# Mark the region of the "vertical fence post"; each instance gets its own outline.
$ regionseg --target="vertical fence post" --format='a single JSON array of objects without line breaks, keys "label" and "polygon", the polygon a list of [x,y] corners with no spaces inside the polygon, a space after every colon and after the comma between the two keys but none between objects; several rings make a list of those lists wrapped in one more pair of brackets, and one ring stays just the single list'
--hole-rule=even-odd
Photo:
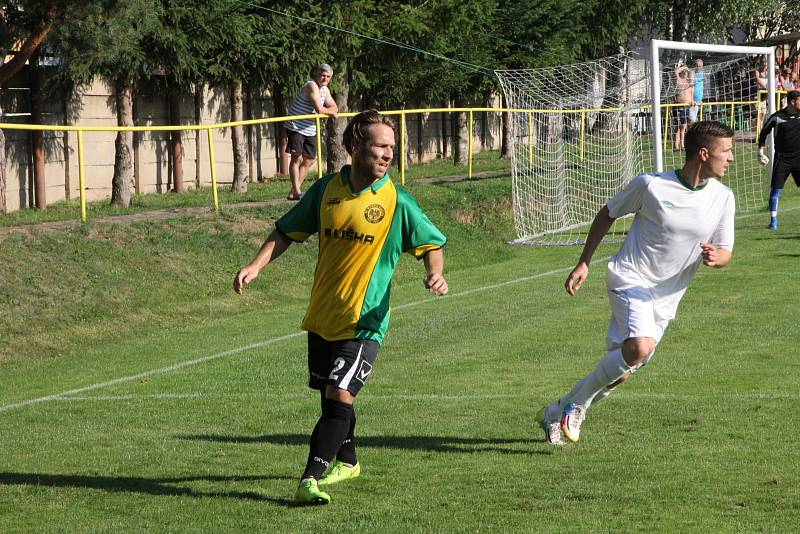
[{"label": "vertical fence post", "polygon": [[473,135],[473,112],[471,109],[469,112],[468,141],[468,177],[471,178],[472,176],[472,169]]},{"label": "vertical fence post", "polygon": [[760,134],[761,124],[761,118],[760,107],[758,103],[757,99],[754,105],[755,105],[756,110],[756,118],[755,139],[757,140]]},{"label": "vertical fence post", "polygon": [[666,104],[659,109],[664,111],[664,116],[663,139],[663,150],[666,151],[667,145],[667,141],[669,136],[668,127],[669,126],[668,121],[670,110],[669,104]]},{"label": "vertical fence post", "polygon": [[317,158],[317,173],[318,179],[323,177],[321,158],[322,160],[321,139],[321,122],[319,117],[315,117],[316,127],[316,136]]},{"label": "vertical fence post", "polygon": [[533,125],[533,117],[532,112],[527,112],[528,120],[528,128],[529,150],[529,164],[532,168],[533,164],[533,136],[534,132]]},{"label": "vertical fence post", "polygon": [[581,111],[580,120],[580,159],[584,161],[585,130],[585,111]]},{"label": "vertical fence post", "polygon": [[731,104],[730,106],[729,125],[732,130],[734,127],[734,104]]},{"label": "vertical fence post", "polygon": [[83,135],[82,129],[77,131],[78,155],[79,177],[79,189],[80,203],[81,223],[87,223],[86,204],[85,185],[84,162]]},{"label": "vertical fence post", "polygon": [[209,159],[213,201],[215,213],[219,211],[218,196],[216,178],[213,142],[212,128],[207,129]]},{"label": "vertical fence post", "polygon": [[400,173],[401,185],[405,185],[405,160],[406,156],[405,143],[405,138],[406,126],[405,113],[403,110],[400,115],[400,142],[399,161]]}]

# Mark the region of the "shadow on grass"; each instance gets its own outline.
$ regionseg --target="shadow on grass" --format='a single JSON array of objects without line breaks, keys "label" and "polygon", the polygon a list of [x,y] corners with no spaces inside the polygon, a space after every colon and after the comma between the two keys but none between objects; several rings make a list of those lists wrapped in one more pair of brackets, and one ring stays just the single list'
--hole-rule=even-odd
[{"label": "shadow on grass", "polygon": [[[460,453],[481,453],[490,452],[514,455],[549,454],[553,451],[537,450],[533,448],[519,449],[512,445],[523,445],[542,444],[544,440],[497,438],[491,439],[435,436],[410,436],[356,436],[356,445],[360,447],[387,448],[396,449],[419,450],[435,452]],[[266,443],[278,445],[301,445],[308,446],[310,436],[298,434],[273,434],[254,436],[198,435],[176,436],[180,439],[242,444],[257,443]]]},{"label": "shadow on grass", "polygon": [[254,491],[204,492],[191,489],[179,484],[198,481],[217,482],[236,482],[266,480],[293,480],[290,476],[197,476],[166,478],[116,477],[66,474],[22,473],[0,472],[0,485],[22,485],[73,488],[85,488],[101,490],[109,492],[135,492],[156,495],[195,497],[199,498],[216,497],[252,500],[262,502],[268,502],[282,506],[290,506],[293,502],[289,499],[270,497]]},{"label": "shadow on grass", "polygon": [[767,235],[759,237],[753,238],[758,241],[779,240],[796,240],[800,239],[800,234],[781,234],[777,235],[771,234],[772,235]]}]

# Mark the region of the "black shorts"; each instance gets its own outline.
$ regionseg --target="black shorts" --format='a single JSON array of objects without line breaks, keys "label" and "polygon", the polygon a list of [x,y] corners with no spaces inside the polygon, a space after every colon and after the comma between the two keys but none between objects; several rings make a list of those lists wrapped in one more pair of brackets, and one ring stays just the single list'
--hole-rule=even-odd
[{"label": "black shorts", "polygon": [[673,108],[673,116],[676,124],[681,125],[689,123],[689,106],[681,105]]},{"label": "black shorts", "polygon": [[775,188],[782,189],[789,176],[792,176],[797,186],[800,187],[800,158],[786,158],[780,155],[776,154],[773,166],[771,184],[771,188]]},{"label": "black shorts", "polygon": [[302,155],[308,159],[316,159],[317,151],[316,140],[316,136],[305,136],[297,132],[286,128],[287,138],[287,142],[286,153],[294,155]]},{"label": "black shorts", "polygon": [[355,396],[367,380],[373,368],[380,346],[377,341],[366,339],[354,339],[334,341],[329,341],[312,332],[308,332],[308,366],[309,374],[308,387],[322,391],[329,384],[340,389],[346,390]]}]

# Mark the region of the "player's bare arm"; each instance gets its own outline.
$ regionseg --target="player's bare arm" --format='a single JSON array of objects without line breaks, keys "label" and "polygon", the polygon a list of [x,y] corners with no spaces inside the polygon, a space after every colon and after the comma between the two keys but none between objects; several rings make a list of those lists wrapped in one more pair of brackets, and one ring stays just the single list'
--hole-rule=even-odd
[{"label": "player's bare arm", "polygon": [[261,270],[268,264],[279,257],[291,244],[291,240],[279,230],[275,229],[267,238],[264,242],[256,255],[248,265],[240,269],[234,279],[233,284],[233,288],[236,293],[241,295],[244,287],[256,278]]},{"label": "player's bare arm", "polygon": [[325,106],[320,104],[320,92],[319,87],[316,82],[312,81],[307,84],[306,96],[318,114],[324,114],[335,118],[338,113],[338,107],[335,102],[332,95],[327,98]]},{"label": "player's bare arm", "polygon": [[437,296],[444,296],[449,290],[447,282],[443,275],[444,261],[442,248],[428,252],[423,259],[425,265],[426,273],[424,280],[424,284],[425,288]]},{"label": "player's bare arm", "polygon": [[722,268],[726,266],[730,263],[732,256],[732,252],[726,249],[716,247],[712,244],[700,243],[704,265],[715,268]]},{"label": "player's bare arm", "polygon": [[608,232],[615,219],[611,217],[607,206],[604,206],[598,213],[592,223],[581,255],[577,265],[570,273],[565,283],[565,289],[569,295],[573,295],[581,286],[588,276],[589,270],[588,266],[593,256],[596,249],[602,241],[604,237]]},{"label": "player's bare arm", "polygon": [[332,95],[330,93],[328,98],[326,98],[326,102],[324,107],[327,111],[330,116],[335,118],[338,113],[338,106],[335,101]]}]

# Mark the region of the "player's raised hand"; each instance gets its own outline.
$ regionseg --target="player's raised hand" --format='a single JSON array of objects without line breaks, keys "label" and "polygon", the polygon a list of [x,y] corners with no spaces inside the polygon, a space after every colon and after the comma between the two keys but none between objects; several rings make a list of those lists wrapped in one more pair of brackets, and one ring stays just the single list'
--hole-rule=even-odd
[{"label": "player's raised hand", "polygon": [[589,271],[588,266],[585,262],[580,262],[570,273],[565,283],[566,290],[569,295],[573,296],[577,290],[581,287],[582,283],[586,280]]},{"label": "player's raised hand", "polygon": [[236,293],[242,295],[244,286],[248,284],[258,276],[259,269],[249,265],[239,270],[233,281],[233,288]]},{"label": "player's raised hand", "polygon": [[441,273],[432,273],[425,276],[423,281],[425,288],[436,296],[444,296],[449,290],[447,282]]}]

